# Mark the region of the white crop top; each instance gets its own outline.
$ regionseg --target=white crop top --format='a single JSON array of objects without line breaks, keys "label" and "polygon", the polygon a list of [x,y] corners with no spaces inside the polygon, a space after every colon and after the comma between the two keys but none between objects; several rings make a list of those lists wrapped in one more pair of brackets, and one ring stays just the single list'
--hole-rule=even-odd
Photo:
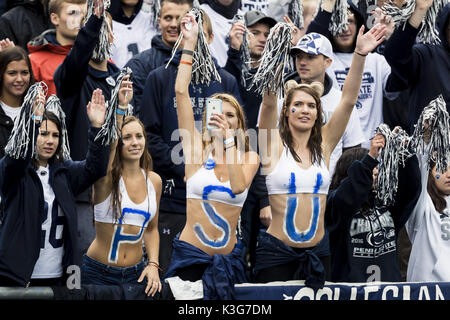
[{"label": "white crop top", "polygon": [[[125,185],[123,178],[121,177],[119,181],[119,188],[121,195],[121,202],[122,214],[118,221],[115,221],[113,213],[111,199],[112,193],[108,196],[106,200],[101,203],[94,206],[94,217],[96,222],[112,223],[116,223],[124,225],[132,225],[145,228],[148,224],[156,215],[157,203],[155,190],[150,178],[147,177],[147,195],[144,201],[139,204],[134,203],[129,197]],[[144,176],[146,172],[142,169]]]},{"label": "white crop top", "polygon": [[272,172],[266,176],[266,184],[269,195],[274,194],[294,194],[299,193],[322,194],[327,194],[330,183],[330,173],[322,158],[320,165],[315,164],[311,165],[308,169],[302,169],[294,159],[289,149],[285,147],[277,164]]},{"label": "white crop top", "polygon": [[[186,185],[186,197],[189,199],[198,199],[222,202],[223,203],[234,206],[242,207],[246,199],[248,191],[247,187],[242,193],[235,195],[231,189],[230,181],[222,182],[217,179],[214,170],[214,164],[211,168],[204,164],[196,173],[187,180]],[[207,159],[210,161],[214,161],[211,156]]]}]

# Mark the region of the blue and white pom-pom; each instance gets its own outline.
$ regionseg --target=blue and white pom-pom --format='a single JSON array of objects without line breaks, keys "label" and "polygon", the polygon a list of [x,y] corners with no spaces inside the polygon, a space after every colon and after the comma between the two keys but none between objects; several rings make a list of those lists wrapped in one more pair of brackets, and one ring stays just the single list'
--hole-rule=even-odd
[{"label": "blue and white pom-pom", "polygon": [[[47,85],[43,82],[37,82],[31,86],[28,90],[21,107],[20,113],[16,118],[14,122],[14,126],[8,140],[8,142],[5,148],[5,154],[15,159],[25,159],[29,150],[28,150],[30,139],[32,139],[32,152],[35,152],[34,143],[34,138],[36,134],[35,129],[35,124],[32,118],[33,114],[33,106],[39,95],[47,96]],[[32,130],[32,136],[30,136],[30,130]],[[44,108],[43,104],[41,107]]]},{"label": "blue and white pom-pom", "polygon": [[246,88],[247,79],[248,81],[251,77],[250,72],[252,60],[251,59],[249,47],[248,40],[247,36],[249,35],[249,31],[248,31],[246,26],[245,25],[245,20],[243,15],[238,14],[234,16],[232,23],[233,24],[237,22],[241,22],[244,26],[245,27],[245,31],[243,35],[243,41],[240,47],[240,59],[242,64],[241,77],[240,81],[244,88],[245,86]]},{"label": "blue and white pom-pom", "polygon": [[[215,80],[221,83],[221,78],[215,66],[203,28],[203,16],[202,12],[199,8],[195,6],[188,12],[193,15],[198,25],[198,37],[196,46],[194,51],[192,69],[192,73],[191,82],[196,85],[202,84],[208,86],[209,86],[210,82]],[[184,35],[181,32],[173,48],[171,57],[167,63],[166,68],[168,67],[180,45]],[[186,25],[187,29],[188,25]]]},{"label": "blue and white pom-pom", "polygon": [[[106,110],[105,121],[100,130],[95,138],[95,142],[100,138],[102,145],[108,145],[118,138],[119,131],[117,125],[116,110],[118,106],[119,102],[119,90],[121,86],[124,76],[131,75],[132,71],[130,68],[126,67],[121,70],[119,75],[116,80],[116,85],[112,91],[110,100],[106,102]],[[132,115],[132,109],[130,104],[127,111],[126,110],[125,116]]]},{"label": "blue and white pom-pom", "polygon": [[[420,43],[431,44],[439,44],[441,41],[439,37],[439,33],[436,27],[436,20],[440,11],[448,2],[448,0],[434,0],[432,5],[428,10],[423,20],[416,40]],[[383,13],[391,17],[397,27],[400,27],[404,28],[406,23],[416,9],[416,0],[406,0],[406,4],[399,9],[392,1],[390,1],[384,4],[382,8]]]},{"label": "blue and white pom-pom", "polygon": [[[107,10],[110,6],[110,0],[103,0],[104,7],[103,14],[103,20],[100,31],[99,38],[98,42],[93,52],[92,59],[96,61],[103,61],[109,59],[112,45],[109,41],[108,32],[109,27],[108,20],[106,14]],[[87,0],[87,11],[86,20],[88,20],[91,15],[94,14],[94,0]]]},{"label": "blue and white pom-pom", "polygon": [[385,139],[385,146],[380,151],[378,159],[379,160],[376,193],[376,198],[378,202],[386,206],[392,205],[395,201],[395,198],[398,187],[398,174],[399,164],[405,165],[406,160],[414,154],[408,148],[410,138],[404,130],[398,127],[391,131],[387,124],[380,124],[376,131],[377,133],[381,133]]},{"label": "blue and white pom-pom", "polygon": [[59,98],[55,95],[51,95],[47,100],[45,107],[45,111],[53,113],[59,120],[61,125],[61,147],[62,153],[64,160],[71,160],[70,154],[70,150],[68,137],[68,133],[65,120],[66,116],[64,112],[61,107],[61,103]]},{"label": "blue and white pom-pom", "polygon": [[337,0],[335,4],[333,9],[329,26],[329,30],[333,36],[336,36],[344,32],[347,30],[348,24],[348,12],[349,6],[347,2],[347,0]]},{"label": "blue and white pom-pom", "polygon": [[267,90],[276,93],[281,97],[283,94],[285,72],[285,68],[289,65],[289,61],[292,37],[291,33],[293,28],[290,24],[283,22],[278,22],[270,31],[260,62],[258,69],[253,78],[252,82],[247,90],[249,90],[253,87],[255,87],[255,91],[261,95]]},{"label": "blue and white pom-pom", "polygon": [[[427,152],[430,154],[429,161],[427,165],[428,170],[432,161],[436,164],[436,171],[442,173],[446,171],[450,160],[450,118],[446,108],[446,104],[442,95],[439,95],[436,99],[432,100],[427,107],[424,108],[415,126],[411,141],[411,147],[416,153],[423,154]],[[428,144],[426,144],[424,135],[429,126],[431,129],[431,136]]]},{"label": "blue and white pom-pom", "polygon": [[292,0],[289,4],[288,11],[288,15],[291,20],[294,24],[294,25],[300,29],[302,29],[304,25],[303,11],[302,0]]}]

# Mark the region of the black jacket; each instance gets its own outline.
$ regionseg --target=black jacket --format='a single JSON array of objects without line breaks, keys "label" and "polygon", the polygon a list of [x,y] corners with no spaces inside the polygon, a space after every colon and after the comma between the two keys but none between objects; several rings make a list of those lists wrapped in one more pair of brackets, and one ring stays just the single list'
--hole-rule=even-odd
[{"label": "black jacket", "polygon": [[[18,160],[5,156],[0,161],[0,194],[2,199],[3,221],[0,230],[0,275],[10,278],[22,285],[26,286],[30,279],[36,262],[39,256],[42,232],[41,227],[46,218],[44,207],[44,197],[42,184],[31,162],[31,140],[27,158]],[[73,263],[72,253],[76,249],[77,229],[77,211],[74,197],[84,191],[98,179],[106,174],[109,152],[109,146],[103,146],[93,140],[100,129],[90,128],[89,135],[89,150],[85,161],[77,162],[67,160],[61,163],[49,162],[50,170],[49,182],[55,194],[55,200],[64,213],[64,229],[63,233],[64,247],[63,268],[67,267]]]},{"label": "black jacket", "polygon": [[421,189],[420,174],[417,157],[414,156],[407,161],[405,168],[399,165],[399,183],[394,205],[388,207],[376,205],[372,187],[373,180],[372,171],[379,163],[369,155],[366,155],[362,160],[353,162],[348,171],[348,176],[342,180],[338,188],[329,191],[327,199],[325,218],[326,227],[329,232],[330,238],[331,260],[332,264],[331,281],[338,282],[360,282],[381,281],[396,282],[402,280],[398,264],[397,247],[397,238],[399,232],[408,219],[418,199]]},{"label": "black jacket", "polygon": [[66,124],[68,129],[71,154],[72,160],[82,160],[86,158],[88,135],[89,121],[87,116],[86,107],[92,96],[92,92],[97,88],[101,89],[106,101],[110,99],[112,90],[115,85],[115,80],[121,71],[112,63],[108,62],[106,72],[97,70],[91,67],[89,63],[99,35],[102,19],[97,18],[95,15],[91,15],[84,27],[80,29],[74,44],[71,50],[63,62],[56,70],[54,74],[54,79],[58,97],[60,98],[62,108],[66,115]]},{"label": "black jacket", "polygon": [[17,45],[27,50],[27,44],[30,40],[39,35],[46,30],[53,27],[46,11],[40,0],[31,1],[27,0],[25,1],[18,1],[6,12],[0,17],[0,40],[7,38],[11,40]]},{"label": "black jacket", "polygon": [[424,108],[428,105],[430,101],[442,94],[447,106],[447,111],[450,112],[450,45],[447,40],[445,28],[450,18],[450,2],[442,10],[438,19],[439,35],[442,43],[437,45],[421,44],[416,44],[415,41],[420,28],[416,29],[407,22],[404,28],[397,28],[388,41],[387,41],[384,53],[386,60],[391,67],[391,75],[398,90],[409,89],[409,99],[408,103],[409,111],[409,129],[412,134],[414,127]]},{"label": "black jacket", "polygon": [[14,121],[8,116],[7,116],[4,111],[0,106],[0,157],[1,159],[4,155],[4,150],[7,144],[10,135],[14,125]]}]

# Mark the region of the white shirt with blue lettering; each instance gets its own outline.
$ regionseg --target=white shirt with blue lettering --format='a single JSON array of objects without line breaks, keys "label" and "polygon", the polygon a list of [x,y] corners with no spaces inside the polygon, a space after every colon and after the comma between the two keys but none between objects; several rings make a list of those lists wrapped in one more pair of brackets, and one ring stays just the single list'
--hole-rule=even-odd
[{"label": "white shirt with blue lettering", "polygon": [[447,282],[450,281],[450,196],[446,196],[446,208],[443,214],[439,213],[435,208],[431,198],[427,191],[428,171],[426,167],[426,163],[428,156],[418,155],[421,172],[422,190],[415,208],[405,226],[412,245],[407,272],[407,282],[414,282],[420,281],[429,282],[443,281]]},{"label": "white shirt with blue lettering", "polygon": [[41,230],[42,238],[41,247],[39,257],[36,263],[31,277],[32,279],[49,278],[58,278],[62,276],[63,272],[62,265],[62,261],[64,253],[63,238],[63,231],[64,227],[61,218],[54,219],[53,210],[58,210],[57,216],[62,217],[63,213],[59,207],[54,209],[53,207],[55,198],[55,195],[49,183],[49,166],[45,167],[39,167],[37,173],[41,181],[46,205],[47,216],[45,220],[42,224]]},{"label": "white shirt with blue lettering", "polygon": [[[369,53],[366,58],[360,91],[357,103],[355,107],[360,118],[361,125],[365,136],[365,141],[361,146],[370,149],[370,140],[374,135],[377,127],[384,122],[383,115],[383,95],[391,99],[396,98],[398,94],[385,92],[386,83],[391,71],[390,67],[383,56],[377,53]],[[333,86],[341,91],[352,61],[353,53],[335,53],[331,57],[333,61],[331,65],[326,71],[333,81]]]}]

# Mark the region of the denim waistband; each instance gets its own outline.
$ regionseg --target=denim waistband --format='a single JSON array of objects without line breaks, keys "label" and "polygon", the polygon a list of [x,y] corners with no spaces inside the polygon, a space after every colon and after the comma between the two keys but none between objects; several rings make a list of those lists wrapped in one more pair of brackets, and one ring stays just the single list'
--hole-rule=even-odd
[{"label": "denim waistband", "polygon": [[84,254],[83,257],[83,263],[102,272],[113,274],[119,274],[126,275],[135,273],[140,272],[144,269],[145,266],[143,261],[141,261],[135,265],[127,267],[119,267],[107,265],[97,261],[91,258],[86,254]]}]

